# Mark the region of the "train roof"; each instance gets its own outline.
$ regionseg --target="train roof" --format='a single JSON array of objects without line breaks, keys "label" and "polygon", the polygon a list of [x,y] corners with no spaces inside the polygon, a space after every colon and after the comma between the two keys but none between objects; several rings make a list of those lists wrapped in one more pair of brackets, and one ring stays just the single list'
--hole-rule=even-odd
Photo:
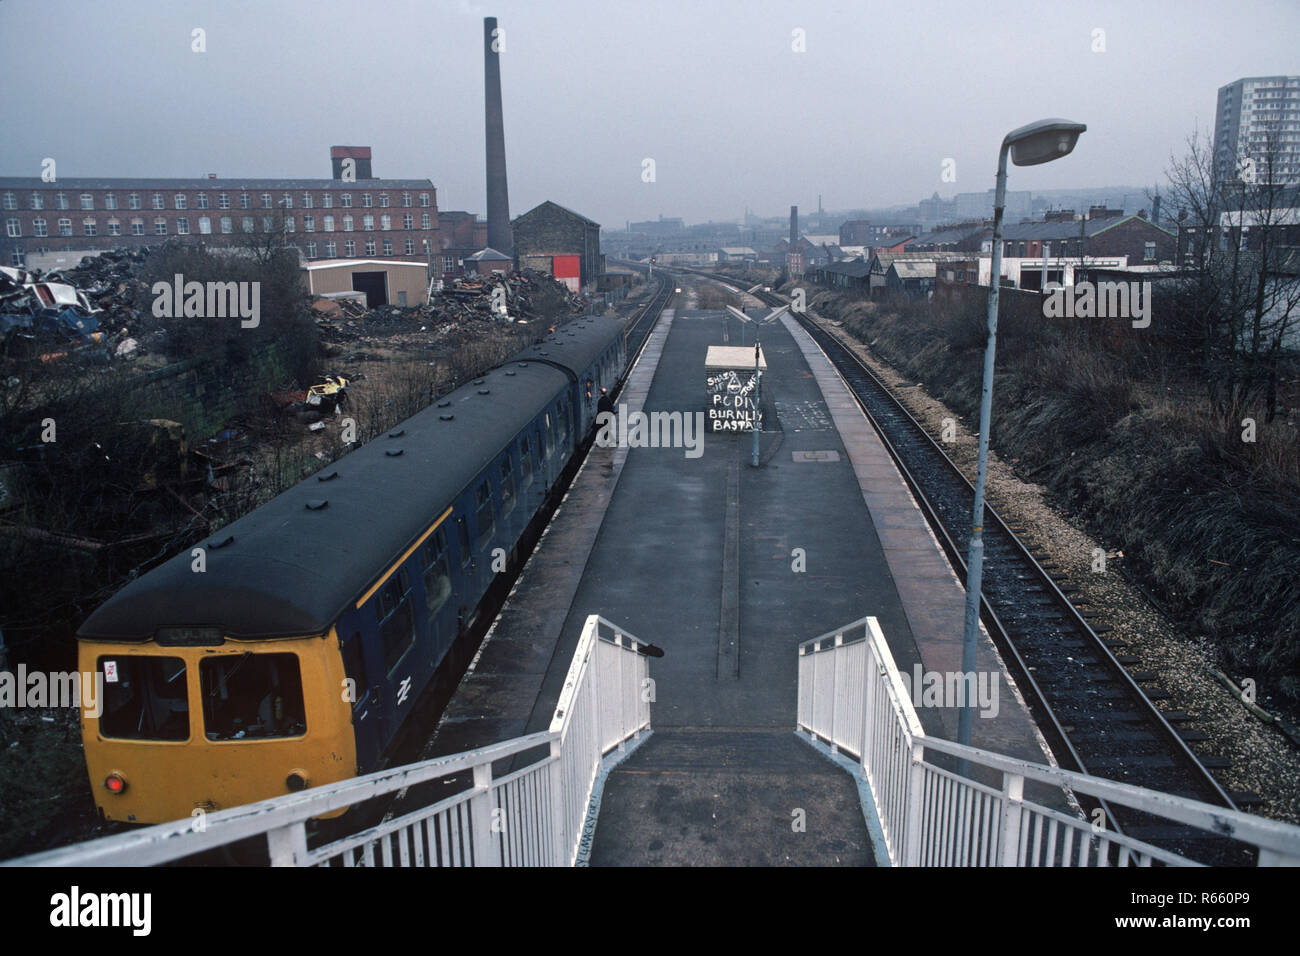
[{"label": "train roof", "polygon": [[546,405],[562,393],[569,381],[563,371],[521,356],[461,388],[197,544],[205,548],[206,571],[193,572],[191,552],[186,550],[123,588],[86,619],[78,633],[81,638],[130,641],[150,639],[159,627],[220,627],[224,635],[236,638],[273,638],[323,633],[422,534],[456,497]]},{"label": "train roof", "polygon": [[621,334],[626,327],[624,320],[600,316],[583,316],[558,327],[556,331],[535,345],[521,352],[518,359],[539,361],[561,366],[570,371],[575,379],[595,361],[615,336]]}]

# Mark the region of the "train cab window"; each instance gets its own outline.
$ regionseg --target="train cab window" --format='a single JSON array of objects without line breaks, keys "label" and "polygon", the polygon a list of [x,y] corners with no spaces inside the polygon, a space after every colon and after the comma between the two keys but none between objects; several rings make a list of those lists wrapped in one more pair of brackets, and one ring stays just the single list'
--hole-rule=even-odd
[{"label": "train cab window", "polygon": [[462,565],[467,565],[471,562],[472,555],[467,524],[466,519],[462,516],[457,516],[456,519],[461,559]]},{"label": "train cab window", "polygon": [[488,543],[495,530],[495,519],[490,485],[488,481],[484,480],[475,491],[476,507],[476,518],[477,538],[475,544],[477,550],[482,550]]},{"label": "train cab window", "polygon": [[530,438],[526,436],[521,439],[519,455],[520,461],[521,480],[520,484],[521,488],[526,488],[531,481],[533,470],[533,459]]},{"label": "train cab window", "polygon": [[106,737],[145,740],[186,740],[190,735],[186,665],[181,658],[132,655],[98,658],[98,672],[103,678],[103,709],[99,721],[99,732]]},{"label": "train cab window", "polygon": [[548,453],[548,447],[551,443],[552,427],[552,419],[549,412],[544,414],[542,428],[539,440],[538,456],[540,462],[545,463]]},{"label": "train cab window", "polygon": [[259,739],[301,736],[306,730],[305,710],[298,657],[291,653],[246,654],[224,655],[203,659],[199,666],[205,736],[210,740]]},{"label": "train cab window", "polygon": [[502,512],[503,516],[510,513],[513,509],[515,504],[515,480],[509,454],[501,462],[499,468],[501,491]]},{"label": "train cab window", "polygon": [[404,567],[386,581],[379,592],[377,610],[380,621],[380,631],[386,672],[390,673],[414,641],[414,617],[409,597],[410,577],[408,570]]},{"label": "train cab window", "polygon": [[431,620],[445,604],[452,592],[452,588],[447,551],[447,541],[443,529],[439,528],[431,538],[424,544],[422,557],[424,566],[425,596],[428,615]]}]

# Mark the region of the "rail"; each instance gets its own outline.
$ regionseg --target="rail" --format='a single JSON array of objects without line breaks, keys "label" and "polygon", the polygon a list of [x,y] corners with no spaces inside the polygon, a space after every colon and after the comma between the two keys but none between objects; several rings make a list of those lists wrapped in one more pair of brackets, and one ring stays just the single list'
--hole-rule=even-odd
[{"label": "rail", "polygon": [[[820,739],[858,759],[869,787],[890,861],[899,866],[1198,866],[1199,862],[1125,834],[1100,828],[1084,818],[1025,799],[1026,780],[1059,788],[1075,798],[1083,795],[1232,840],[1255,849],[1259,866],[1300,865],[1300,828],[1190,799],[1009,757],[925,735],[876,618],[867,617],[799,645],[797,725],[811,739]],[[973,776],[961,776],[942,764],[964,760]],[[993,786],[971,777],[998,781]]]},{"label": "rail", "polygon": [[[546,866],[575,864],[604,758],[649,731],[648,657],[663,653],[596,615],[588,616],[548,730],[466,752],[399,767],[183,821],[157,825],[5,862],[3,866],[143,866],[172,862],[250,838],[264,837],[272,866]],[[463,788],[406,814],[314,848],[308,846],[307,822],[397,791],[435,782]],[[494,776],[493,765],[508,760],[528,760],[533,761],[503,776]]]}]

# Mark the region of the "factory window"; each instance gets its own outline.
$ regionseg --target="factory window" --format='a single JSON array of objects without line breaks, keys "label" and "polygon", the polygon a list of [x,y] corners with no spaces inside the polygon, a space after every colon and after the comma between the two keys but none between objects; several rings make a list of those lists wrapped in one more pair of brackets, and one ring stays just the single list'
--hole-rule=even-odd
[{"label": "factory window", "polygon": [[25,254],[21,249],[14,249],[11,253],[11,266],[15,268],[24,268]]},{"label": "factory window", "polygon": [[386,231],[391,230],[391,215],[382,215],[380,218],[380,226],[381,230]]},{"label": "factory window", "polygon": [[61,218],[58,221],[58,231],[60,236],[71,236],[72,234],[71,219]]},{"label": "factory window", "polygon": [[11,238],[16,238],[21,237],[21,229],[20,220],[16,218],[10,218],[6,220],[7,235]]},{"label": "factory window", "polygon": [[1153,241],[1144,243],[1144,260],[1154,260],[1156,257],[1156,243]]},{"label": "factory window", "polygon": [[165,208],[165,199],[163,194],[159,192],[154,192],[151,197],[151,205],[153,209],[160,210]]},{"label": "factory window", "polygon": [[408,213],[403,215],[403,229],[410,230],[413,228],[414,221],[413,214]]},{"label": "factory window", "polygon": [[89,193],[82,193],[79,198],[81,210],[93,210],[94,208],[93,195]]},{"label": "factory window", "polygon": [[340,197],[340,205],[345,208],[352,208],[352,198],[350,193],[343,193]]},{"label": "factory window", "polygon": [[246,210],[252,207],[251,196],[246,192],[241,192],[239,199],[239,208]]},{"label": "factory window", "polygon": [[414,254],[415,251],[413,239],[407,239],[405,242],[405,254],[409,256]]},{"label": "factory window", "polygon": [[188,217],[178,217],[176,220],[177,233],[180,235],[188,235],[189,233]]},{"label": "factory window", "polygon": [[350,258],[355,256],[356,245],[354,240],[346,240],[344,246],[345,256]]},{"label": "factory window", "polygon": [[404,192],[402,195],[402,206],[408,208],[412,206],[412,200],[410,192]]},{"label": "factory window", "polygon": [[61,192],[55,193],[55,208],[59,210],[66,210],[69,208],[67,196]]},{"label": "factory window", "polygon": [[308,258],[316,258],[317,254],[317,245],[313,242],[308,242],[306,245],[306,254]]},{"label": "factory window", "polygon": [[105,737],[135,739],[184,740],[189,737],[188,699],[185,662],[179,658],[135,655],[98,658],[96,677],[103,675],[103,708],[99,723],[99,732]]},{"label": "factory window", "polygon": [[428,193],[421,193],[419,199],[421,207],[429,208],[431,204],[430,201],[430,197]]},{"label": "factory window", "polygon": [[38,192],[32,192],[30,200],[30,208],[34,210],[39,210],[43,209],[43,196]]},{"label": "factory window", "polygon": [[313,208],[313,198],[310,192],[304,192],[302,199],[302,208],[307,209]]},{"label": "factory window", "polygon": [[367,239],[364,247],[366,256],[374,256],[376,253],[376,242],[372,239]]},{"label": "factory window", "polygon": [[342,225],[343,231],[353,231],[353,217],[350,215],[344,215],[342,218]]},{"label": "factory window", "polygon": [[154,235],[167,235],[167,221],[164,217],[159,217],[154,220]]},{"label": "factory window", "polygon": [[174,195],[174,208],[178,210],[183,210],[187,208],[187,196],[183,193],[178,193]]},{"label": "factory window", "polygon": [[199,233],[204,235],[211,234],[211,221],[209,217],[200,217],[198,221],[199,223]]},{"label": "factory window", "polygon": [[443,262],[443,272],[450,273],[454,271],[456,267],[455,256],[445,256]]},{"label": "factory window", "polygon": [[414,616],[409,598],[410,575],[404,566],[384,584],[378,595],[378,612],[386,672],[391,672],[412,644],[414,637]]},{"label": "factory window", "polygon": [[284,209],[289,209],[293,208],[293,201],[292,196],[289,192],[282,193],[281,204]]},{"label": "factory window", "polygon": [[[132,193],[128,195],[128,208],[132,210],[138,210],[142,209],[141,196],[137,193]],[[66,204],[66,200],[59,204],[59,208],[67,208]]]},{"label": "factory window", "polygon": [[295,219],[293,216],[288,216],[284,218],[284,227],[286,232],[293,232],[296,230]]},{"label": "factory window", "polygon": [[107,234],[111,236],[121,236],[121,225],[120,220],[114,218],[109,220],[107,224]]},{"label": "factory window", "polygon": [[3,195],[3,206],[4,210],[17,210],[17,202],[16,195],[12,192],[5,192]]},{"label": "factory window", "polygon": [[440,527],[423,547],[423,555],[426,605],[430,620],[443,607],[451,594],[452,588],[447,551],[447,542],[444,530]]},{"label": "factory window", "polygon": [[231,217],[221,217],[220,220],[221,234],[233,234],[233,221]]},{"label": "factory window", "polygon": [[309,232],[315,231],[315,217],[310,215],[306,215],[303,217],[304,231]]},{"label": "factory window", "polygon": [[382,208],[388,208],[390,204],[389,198],[386,193],[381,193],[379,196],[379,206]]},{"label": "factory window", "polygon": [[33,218],[33,234],[37,237],[48,237],[47,225],[47,221],[43,218]]},{"label": "factory window", "polygon": [[513,510],[515,503],[515,481],[510,459],[508,454],[500,463],[499,469],[500,475],[502,511],[503,516],[508,514]]},{"label": "factory window", "polygon": [[264,216],[262,219],[264,233],[271,233],[275,231],[274,218],[270,216]]},{"label": "factory window", "polygon": [[374,231],[374,219],[373,215],[367,214],[363,216],[363,231]]},{"label": "factory window", "polygon": [[322,196],[322,208],[333,208],[333,199],[332,194],[325,192]]},{"label": "factory window", "polygon": [[327,215],[323,217],[323,231],[328,232],[334,232],[334,217],[331,215]]},{"label": "factory window", "polygon": [[337,246],[334,241],[330,241],[325,244],[325,251],[326,257],[332,258],[336,257],[337,251]]},{"label": "factory window", "polygon": [[93,218],[87,218],[83,220],[83,234],[86,236],[95,236],[97,233],[97,221]]},{"label": "factory window", "polygon": [[253,233],[255,229],[255,218],[250,216],[241,217],[241,228],[243,233]]},{"label": "factory window", "polygon": [[206,193],[201,192],[196,194],[196,208],[202,210],[209,209],[209,201]]},{"label": "factory window", "polygon": [[476,521],[477,537],[475,543],[475,550],[482,550],[486,548],[495,530],[495,518],[490,485],[488,481],[484,480],[475,491],[476,509]]},{"label": "factory window", "polygon": [[382,249],[384,255],[393,255],[393,245],[390,239],[383,240]]},{"label": "factory window", "polygon": [[267,209],[273,208],[272,197],[270,193],[262,193],[260,196],[260,203],[262,208]]},{"label": "factory window", "polygon": [[421,214],[421,230],[429,230],[431,227],[431,218],[429,214]]},{"label": "factory window", "polygon": [[365,208],[371,208],[373,205],[371,193],[362,193],[362,206]]},{"label": "factory window", "polygon": [[205,736],[210,740],[263,739],[301,736],[307,731],[299,661],[297,655],[290,653],[245,654],[223,655],[202,660],[199,666]]}]

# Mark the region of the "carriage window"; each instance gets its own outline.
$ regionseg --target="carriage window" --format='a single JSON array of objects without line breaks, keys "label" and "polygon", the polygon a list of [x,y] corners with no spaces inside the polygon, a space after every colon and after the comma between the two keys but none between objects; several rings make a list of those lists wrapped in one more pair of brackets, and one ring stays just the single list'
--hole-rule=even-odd
[{"label": "carriage window", "polygon": [[410,589],[410,575],[404,566],[384,584],[379,593],[378,611],[380,619],[380,628],[386,672],[390,672],[410,647],[414,638],[414,618],[408,593]]},{"label": "carriage window", "polygon": [[489,482],[485,480],[480,485],[475,492],[476,502],[476,524],[478,535],[476,542],[476,548],[480,550],[484,548],[495,530],[493,505]]},{"label": "carriage window", "polygon": [[500,464],[500,473],[502,508],[503,515],[512,512],[515,502],[515,482],[510,459],[508,455]]},{"label": "carriage window", "polygon": [[458,539],[462,564],[467,565],[471,559],[471,554],[468,530],[466,520],[463,516],[457,516],[456,520],[458,533]]},{"label": "carriage window", "polygon": [[225,655],[203,659],[199,666],[205,735],[210,740],[255,739],[301,736],[306,730],[305,713],[298,657],[290,653],[257,654],[247,652],[241,655]]},{"label": "carriage window", "polygon": [[541,434],[539,438],[538,451],[539,461],[544,463],[547,457],[547,449],[550,442],[551,428],[551,415],[547,412],[543,417],[543,422]]},{"label": "carriage window", "polygon": [[426,605],[430,619],[442,608],[450,596],[452,589],[447,553],[447,542],[443,529],[439,528],[431,539],[424,544],[423,555]]},{"label": "carriage window", "polygon": [[521,487],[526,486],[531,480],[533,468],[533,463],[531,445],[528,437],[524,437],[521,441],[520,445]]},{"label": "carriage window", "polygon": [[103,709],[99,722],[100,733],[106,737],[148,740],[186,740],[189,736],[188,694],[186,680],[186,666],[182,658],[127,656],[98,658],[98,672],[103,678]]}]

